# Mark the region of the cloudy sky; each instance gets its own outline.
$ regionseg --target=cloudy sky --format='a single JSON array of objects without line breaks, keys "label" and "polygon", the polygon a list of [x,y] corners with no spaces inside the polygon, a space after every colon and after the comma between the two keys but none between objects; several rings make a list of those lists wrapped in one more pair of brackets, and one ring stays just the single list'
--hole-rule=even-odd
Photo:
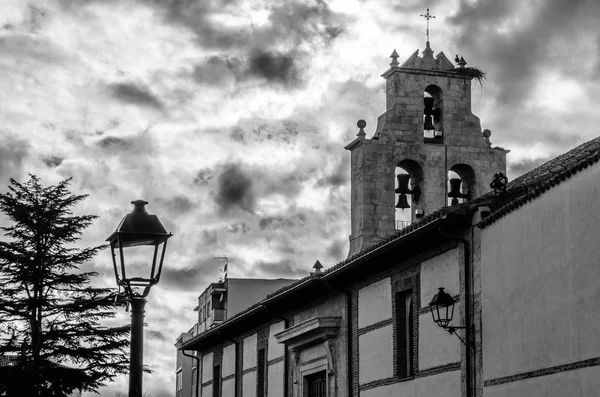
[{"label": "cloudy sky", "polygon": [[[492,130],[492,143],[510,149],[508,171],[510,179],[598,134],[600,121],[600,4],[597,0],[497,1],[279,0],[1,0],[0,5],[0,188],[4,193],[10,177],[24,182],[29,172],[38,175],[46,185],[73,176],[72,191],[91,195],[77,211],[101,216],[85,233],[82,244],[101,245],[138,197],[149,201],[148,211],[156,214],[173,234],[161,283],[153,289],[147,306],[146,361],[155,372],[144,377],[145,387],[157,397],[175,395],[175,338],[194,324],[195,299],[208,283],[218,279],[220,262],[212,258],[224,254],[230,258],[229,277],[303,277],[317,259],[328,267],[347,257],[349,228],[349,153],[342,148],[357,135],[356,120],[366,119],[368,137],[373,134],[377,117],[385,110],[382,73],[389,67],[389,55],[396,48],[401,62],[425,44],[425,21],[420,16],[428,6],[436,17],[431,26],[431,47],[453,59],[456,53],[488,73],[484,87],[473,84],[473,112],[481,118],[482,127]],[[107,250],[88,266],[100,273],[98,285],[114,285]],[[100,393],[105,397],[127,389],[126,376]],[[119,321],[127,323],[129,315],[120,310]]]}]

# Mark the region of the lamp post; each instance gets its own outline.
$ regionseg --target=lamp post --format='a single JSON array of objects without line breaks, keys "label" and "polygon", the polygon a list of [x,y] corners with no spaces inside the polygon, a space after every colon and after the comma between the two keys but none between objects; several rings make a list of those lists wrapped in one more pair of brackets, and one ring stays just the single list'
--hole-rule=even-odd
[{"label": "lamp post", "polygon": [[[142,200],[136,200],[131,202],[134,206],[133,211],[125,216],[111,235],[106,239],[110,244],[116,282],[120,292],[122,288],[126,300],[131,306],[130,362],[129,397],[142,397],[143,350],[143,332],[144,308],[147,296],[151,287],[159,282],[166,250],[167,240],[173,235],[166,231],[156,215],[149,214],[145,209],[146,201]],[[128,252],[128,262],[126,265],[124,252],[126,248]],[[147,265],[150,257],[152,263]]]}]

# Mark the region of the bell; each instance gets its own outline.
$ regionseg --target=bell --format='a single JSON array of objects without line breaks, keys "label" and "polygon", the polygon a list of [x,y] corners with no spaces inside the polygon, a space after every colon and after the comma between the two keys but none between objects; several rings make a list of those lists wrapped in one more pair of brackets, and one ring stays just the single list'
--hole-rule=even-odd
[{"label": "bell", "polygon": [[459,178],[451,178],[449,182],[450,182],[450,192],[448,193],[448,197],[452,198],[451,205],[456,205],[459,203],[458,200],[460,198],[470,199],[470,194],[468,193],[461,193],[461,188],[462,180]]},{"label": "bell", "polygon": [[407,195],[403,193],[399,195],[399,196],[397,204],[396,203],[395,208],[405,209],[410,208],[410,205],[408,204]]},{"label": "bell", "polygon": [[425,116],[424,126],[424,130],[430,131],[431,130],[435,130],[435,127],[433,123],[432,116]]},{"label": "bell", "polygon": [[451,178],[449,182],[450,182],[450,192],[448,193],[448,197],[453,198],[457,198],[461,197],[461,193],[460,189],[461,189],[462,180],[459,178]]},{"label": "bell", "polygon": [[411,192],[408,188],[408,183],[410,178],[410,174],[398,174],[397,176],[398,186],[395,190],[395,193],[400,194],[406,194]]},{"label": "bell", "polygon": [[424,97],[424,104],[425,108],[424,110],[425,114],[428,114],[433,111],[434,102],[434,98],[432,97]]}]

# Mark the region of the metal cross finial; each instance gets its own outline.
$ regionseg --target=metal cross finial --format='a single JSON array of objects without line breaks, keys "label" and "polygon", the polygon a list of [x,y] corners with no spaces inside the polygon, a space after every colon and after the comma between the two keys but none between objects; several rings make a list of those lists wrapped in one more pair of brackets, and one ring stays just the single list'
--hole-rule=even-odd
[{"label": "metal cross finial", "polygon": [[435,16],[431,15],[429,11],[429,8],[427,8],[427,10],[426,14],[421,14],[419,15],[425,18],[426,18],[427,22],[426,37],[427,35],[427,42],[429,42],[429,20],[433,18],[435,18]]}]

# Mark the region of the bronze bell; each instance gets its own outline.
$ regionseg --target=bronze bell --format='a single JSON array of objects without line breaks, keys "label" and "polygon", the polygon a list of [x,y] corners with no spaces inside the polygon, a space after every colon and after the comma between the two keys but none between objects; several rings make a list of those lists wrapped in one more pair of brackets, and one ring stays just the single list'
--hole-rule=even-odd
[{"label": "bronze bell", "polygon": [[428,131],[433,130],[435,130],[435,127],[433,123],[433,117],[431,116],[425,116],[424,126],[424,130]]},{"label": "bronze bell", "polygon": [[429,113],[433,111],[434,102],[434,98],[432,97],[424,97],[424,107],[425,105],[424,113],[427,114],[431,114]]},{"label": "bronze bell", "polygon": [[405,209],[410,208],[410,205],[408,204],[407,195],[403,193],[402,192],[399,196],[397,204],[396,203],[395,208]]},{"label": "bronze bell", "polygon": [[468,193],[466,194],[461,193],[461,188],[462,180],[459,178],[452,178],[449,180],[450,184],[450,192],[448,193],[448,197],[452,198],[451,205],[456,205],[458,204],[458,200],[459,198],[463,198],[467,199],[471,196]]},{"label": "bronze bell", "polygon": [[400,194],[406,194],[411,192],[408,188],[408,183],[410,178],[410,174],[398,174],[397,177],[398,184],[398,188],[395,189],[395,193]]}]

